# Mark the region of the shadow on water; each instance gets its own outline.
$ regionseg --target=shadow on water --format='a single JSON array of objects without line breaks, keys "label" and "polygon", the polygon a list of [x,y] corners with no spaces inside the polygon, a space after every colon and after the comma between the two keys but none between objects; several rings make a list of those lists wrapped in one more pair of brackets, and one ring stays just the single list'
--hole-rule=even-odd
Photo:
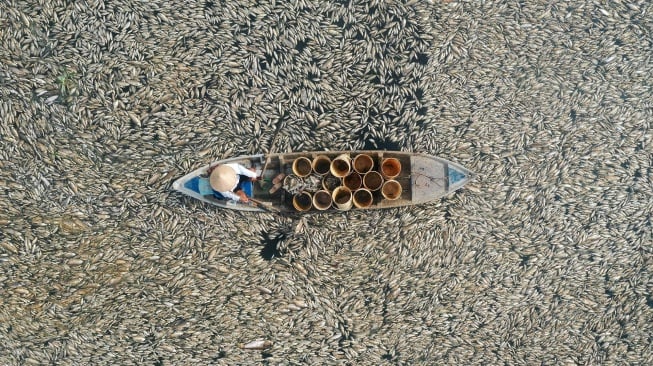
[{"label": "shadow on water", "polygon": [[366,139],[363,148],[365,150],[382,150],[395,151],[399,151],[401,146],[397,143],[388,139],[381,140],[371,139]]},{"label": "shadow on water", "polygon": [[261,256],[266,260],[270,260],[275,257],[280,257],[281,255],[278,249],[278,244],[286,238],[286,234],[284,233],[278,234],[272,238],[268,232],[263,232],[262,235],[263,239],[261,241],[261,245],[265,246],[261,251]]}]

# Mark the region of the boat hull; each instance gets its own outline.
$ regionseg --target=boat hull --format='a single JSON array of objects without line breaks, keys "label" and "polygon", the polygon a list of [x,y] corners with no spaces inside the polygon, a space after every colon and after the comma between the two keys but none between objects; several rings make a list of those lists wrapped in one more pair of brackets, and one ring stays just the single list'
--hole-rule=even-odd
[{"label": "boat hull", "polygon": [[[432,202],[461,188],[473,178],[473,173],[464,167],[451,161],[427,154],[393,151],[317,151],[313,152],[281,153],[277,154],[242,156],[213,162],[199,168],[176,180],[173,184],[173,189],[191,197],[215,206],[242,211],[257,212],[267,211],[304,213],[317,212],[335,212],[343,209],[364,210],[406,206]],[[347,171],[347,167],[344,163],[323,176],[311,170],[306,178],[300,178],[296,175],[306,171],[293,171],[293,164],[297,160],[296,168],[305,169],[306,158],[312,161],[326,157],[332,161],[340,158],[349,164],[349,171],[354,174],[353,159],[362,154],[370,156],[372,164],[371,171],[379,172],[385,182],[390,181],[385,189],[371,190],[373,201],[362,208],[354,204],[339,204],[335,201],[327,209],[319,210],[312,206],[305,210],[305,205],[298,210],[297,201],[293,206],[293,197],[301,191],[313,194],[318,190],[325,190],[321,184],[315,185],[318,180],[323,180],[327,175],[331,182],[338,181],[342,186],[344,179],[336,177],[339,167]],[[216,198],[208,185],[207,169],[211,166],[226,163],[237,163],[255,169],[262,179],[253,183],[253,197],[258,203],[251,202],[246,203]],[[273,180],[282,173],[302,182],[313,182],[312,187],[307,184],[296,189],[286,179],[283,188],[274,189]],[[365,188],[357,179],[349,179],[347,183],[353,181]],[[351,187],[352,197],[358,185]],[[366,156],[359,160],[369,161]],[[361,167],[370,168],[362,162]]]}]

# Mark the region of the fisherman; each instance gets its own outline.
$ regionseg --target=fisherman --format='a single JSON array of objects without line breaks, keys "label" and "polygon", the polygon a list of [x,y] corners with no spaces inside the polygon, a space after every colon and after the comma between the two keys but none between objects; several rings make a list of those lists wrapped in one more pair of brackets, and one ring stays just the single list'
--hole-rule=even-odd
[{"label": "fisherman", "polygon": [[240,164],[236,163],[230,163],[226,164],[222,164],[209,168],[210,180],[211,188],[225,198],[231,199],[235,201],[241,201],[247,203],[252,195],[253,186],[252,182],[258,179],[254,168],[247,168]]}]

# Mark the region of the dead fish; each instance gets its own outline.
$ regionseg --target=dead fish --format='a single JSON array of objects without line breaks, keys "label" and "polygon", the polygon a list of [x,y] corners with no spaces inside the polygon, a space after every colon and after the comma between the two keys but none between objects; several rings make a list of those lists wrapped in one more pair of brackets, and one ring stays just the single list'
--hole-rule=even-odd
[{"label": "dead fish", "polygon": [[274,343],[268,340],[256,340],[248,343],[242,344],[240,346],[241,349],[254,350],[261,350],[266,349],[272,346],[273,344]]}]

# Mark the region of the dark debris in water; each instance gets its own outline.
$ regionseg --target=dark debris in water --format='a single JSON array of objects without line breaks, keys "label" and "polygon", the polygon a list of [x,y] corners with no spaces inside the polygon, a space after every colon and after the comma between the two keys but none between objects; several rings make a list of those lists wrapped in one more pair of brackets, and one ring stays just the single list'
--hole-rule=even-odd
[{"label": "dark debris in water", "polygon": [[266,260],[270,260],[275,257],[279,257],[282,255],[278,249],[278,244],[286,238],[286,233],[280,233],[273,237],[267,232],[263,232],[262,235],[261,245],[265,246],[261,251],[261,256]]},{"label": "dark debris in water", "polygon": [[220,350],[215,356],[214,355],[212,361],[214,362],[218,362],[218,360],[223,359],[227,356],[226,352],[224,350]]}]

